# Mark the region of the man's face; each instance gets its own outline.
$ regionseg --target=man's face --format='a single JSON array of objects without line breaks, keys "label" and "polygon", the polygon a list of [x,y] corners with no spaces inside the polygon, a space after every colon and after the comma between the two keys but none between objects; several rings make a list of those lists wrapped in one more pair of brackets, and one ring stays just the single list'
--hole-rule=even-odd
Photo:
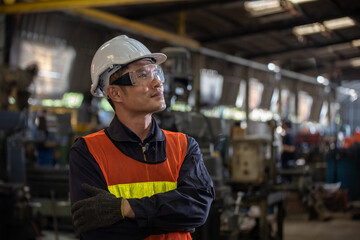
[{"label": "man's face", "polygon": [[[165,101],[163,93],[163,83],[155,76],[154,79],[150,81],[134,86],[125,86],[126,90],[123,94],[123,106],[128,110],[135,113],[145,113],[145,114],[158,112],[164,110],[166,107]],[[150,61],[145,60],[135,62],[129,65],[127,69],[123,74],[134,71],[145,65],[151,64]]]}]

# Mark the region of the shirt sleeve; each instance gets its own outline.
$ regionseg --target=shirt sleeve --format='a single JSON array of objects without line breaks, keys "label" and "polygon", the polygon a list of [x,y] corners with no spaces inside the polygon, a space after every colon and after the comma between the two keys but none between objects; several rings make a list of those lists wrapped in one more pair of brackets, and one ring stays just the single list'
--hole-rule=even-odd
[{"label": "shirt sleeve", "polygon": [[[88,150],[84,140],[80,139],[73,144],[69,154],[69,181],[71,205],[77,201],[90,197],[82,191],[81,186],[83,183],[87,183],[92,186],[100,188],[108,191],[107,184],[100,168],[96,161]],[[81,234],[81,239],[87,240],[104,239],[110,240],[119,238],[129,240],[143,239],[150,235],[148,230],[140,228],[135,220],[127,218],[109,226],[96,229]]]},{"label": "shirt sleeve", "polygon": [[163,230],[169,231],[182,230],[189,230],[200,226],[204,224],[207,218],[211,204],[215,197],[214,189],[212,180],[205,166],[198,144],[193,138],[188,136],[188,144],[187,153],[180,171],[176,189],[168,192],[156,194],[150,197],[146,197],[139,199],[127,199],[136,215],[136,220],[140,227],[145,227],[151,229],[153,233]]},{"label": "shirt sleeve", "polygon": [[290,133],[287,133],[284,137],[282,143],[285,145],[294,146],[296,145],[295,141],[295,137]]}]

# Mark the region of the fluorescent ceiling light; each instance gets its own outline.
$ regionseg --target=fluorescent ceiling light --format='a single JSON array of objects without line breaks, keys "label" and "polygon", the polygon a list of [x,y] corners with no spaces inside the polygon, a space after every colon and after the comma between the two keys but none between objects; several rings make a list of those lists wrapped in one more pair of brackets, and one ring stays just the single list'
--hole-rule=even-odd
[{"label": "fluorescent ceiling light", "polygon": [[353,40],[352,43],[353,47],[360,47],[360,39],[356,39],[358,40]]},{"label": "fluorescent ceiling light", "polygon": [[316,33],[323,32],[326,30],[324,26],[322,24],[318,23],[314,23],[310,24],[304,25],[294,27],[293,30],[294,34],[298,35],[299,36],[312,34]]},{"label": "fluorescent ceiling light", "polygon": [[332,30],[337,29],[350,27],[355,25],[355,24],[354,20],[348,17],[342,17],[344,18],[339,18],[326,21],[323,22],[324,26],[328,29]]},{"label": "fluorescent ceiling light", "polygon": [[317,81],[319,84],[328,85],[329,85],[329,80],[326,78],[320,75],[318,76],[317,77]]},{"label": "fluorescent ceiling light", "polygon": [[360,57],[356,57],[358,58],[353,58],[349,60],[352,66],[355,67],[360,67]]},{"label": "fluorescent ceiling light", "polygon": [[259,0],[257,1],[246,1],[244,4],[245,9],[253,15],[255,16],[259,16],[263,15],[270,14],[283,11],[283,9],[281,5],[279,0]]},{"label": "fluorescent ceiling light", "polygon": [[243,4],[245,4],[245,9],[251,11],[259,11],[276,8],[281,6],[279,0],[261,0],[257,1],[247,1]]},{"label": "fluorescent ceiling light", "polygon": [[[314,23],[305,25],[297,26],[293,28],[293,31],[297,36],[308,35],[316,33],[324,32],[327,30],[333,30],[337,29],[350,27],[355,25],[355,21],[352,19],[348,17],[343,17],[345,18],[339,18],[326,21],[323,22],[323,24],[319,23]],[[352,43],[353,45],[357,44],[356,47],[360,45],[360,39],[356,40],[355,39]]]},{"label": "fluorescent ceiling light", "polygon": [[307,2],[317,1],[315,0],[288,0],[291,2],[295,4],[299,4]]},{"label": "fluorescent ceiling light", "polygon": [[349,94],[350,92],[350,100],[353,102],[357,100],[358,98],[357,92],[353,89],[350,89]]},{"label": "fluorescent ceiling light", "polygon": [[280,72],[280,67],[276,65],[273,63],[269,63],[267,66],[268,70],[275,72]]},{"label": "fluorescent ceiling light", "polygon": [[344,87],[339,87],[338,90],[341,94],[349,95],[350,97],[350,99],[352,102],[358,99],[358,96],[356,90]]}]

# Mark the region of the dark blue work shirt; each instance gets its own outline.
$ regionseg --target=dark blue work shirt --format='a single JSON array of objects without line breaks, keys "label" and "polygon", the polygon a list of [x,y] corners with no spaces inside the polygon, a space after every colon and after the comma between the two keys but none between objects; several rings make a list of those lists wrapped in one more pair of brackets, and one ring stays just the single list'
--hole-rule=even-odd
[{"label": "dark blue work shirt", "polygon": [[[295,167],[295,165],[291,163],[291,161],[295,161],[296,157],[296,155],[295,151],[291,152],[285,151],[283,151],[281,155],[281,158],[282,168],[286,169]],[[283,143],[281,144],[295,147],[296,145],[295,138],[293,134],[289,132],[288,133],[287,132],[283,138],[282,142]]]},{"label": "dark blue work shirt", "polygon": [[[150,235],[164,233],[171,231],[188,230],[192,229],[204,224],[208,215],[211,203],[215,195],[211,178],[207,171],[202,158],[198,144],[192,137],[187,136],[188,143],[186,156],[182,165],[177,182],[177,189],[168,192],[157,194],[139,199],[127,199],[136,215],[135,219],[126,218],[110,226],[100,228],[86,232],[81,235],[82,239],[128,239],[130,240],[143,239]],[[119,119],[115,116],[110,125],[105,131],[107,135],[118,149],[126,155],[145,164],[153,164],[166,160],[166,137],[153,118],[152,123],[152,128],[147,138],[142,143],[139,137],[118,120]],[[69,161],[70,167],[70,192],[71,204],[88,197],[81,189],[81,184],[84,183],[103,189],[108,190],[106,181],[99,166],[94,158],[88,150],[84,140],[80,139],[74,143],[70,151]]]}]

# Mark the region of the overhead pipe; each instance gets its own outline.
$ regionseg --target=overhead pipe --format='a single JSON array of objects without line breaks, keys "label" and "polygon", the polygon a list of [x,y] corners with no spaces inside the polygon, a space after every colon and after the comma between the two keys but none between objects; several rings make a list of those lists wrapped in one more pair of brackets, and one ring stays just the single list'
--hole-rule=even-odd
[{"label": "overhead pipe", "polygon": [[0,14],[6,14],[43,12],[65,10],[80,8],[99,7],[118,6],[141,5],[146,4],[159,3],[184,2],[187,0],[100,0],[58,0],[54,1],[50,0],[45,1],[27,2],[23,2],[8,4],[4,4],[0,5]]},{"label": "overhead pipe", "polygon": [[178,16],[178,35],[184,37],[186,34],[186,13],[183,11],[179,11]]},{"label": "overhead pipe", "polygon": [[81,16],[89,18],[103,24],[107,25],[111,25],[139,35],[142,35],[155,40],[160,41],[165,41],[171,44],[186,47],[193,50],[196,50],[200,48],[200,43],[196,41],[189,38],[184,37],[146,25],[112,14],[97,10],[93,9],[74,9],[68,12],[74,13]]},{"label": "overhead pipe", "polygon": [[[202,47],[200,43],[194,40],[168,32],[127,19],[116,15],[93,9],[75,9],[70,11],[82,16],[90,18],[104,24],[110,24],[130,32],[148,37],[149,38],[160,41],[165,41],[171,44],[185,47],[204,55],[220,59],[240,65],[263,71],[269,72],[267,65],[218,51],[203,47]],[[315,78],[302,74],[287,70],[281,69],[279,73],[283,76],[314,84],[318,84]]]},{"label": "overhead pipe", "polygon": [[[202,47],[197,50],[201,53],[205,55],[221,59],[237,64],[255,69],[263,71],[269,72],[267,65],[250,60],[235,56],[214,50]],[[279,73],[283,76],[298,80],[309,83],[314,84],[318,84],[316,80],[316,78],[299,73],[294,72],[289,70],[282,69],[281,68]]]},{"label": "overhead pipe", "polygon": [[[85,7],[107,6],[118,5],[116,6],[142,4],[150,3],[173,2],[179,2],[184,0],[104,0],[100,1],[96,0],[71,0],[69,1],[63,0],[61,1],[22,2],[8,5],[0,5],[0,14],[8,14],[30,12],[35,12],[57,10],[67,10],[68,12],[83,16],[99,22],[106,25],[112,25],[133,33],[145,36],[151,39],[159,41],[165,41],[171,44],[185,47],[205,55],[225,60],[226,61],[263,71],[269,71],[267,65],[246,59],[210,49],[202,47],[198,41],[152,27],[112,14]],[[280,71],[281,75],[287,77],[314,84],[318,84],[316,78],[287,70],[281,69]],[[182,23],[183,25],[185,20],[185,15],[180,15],[179,30]]]}]

